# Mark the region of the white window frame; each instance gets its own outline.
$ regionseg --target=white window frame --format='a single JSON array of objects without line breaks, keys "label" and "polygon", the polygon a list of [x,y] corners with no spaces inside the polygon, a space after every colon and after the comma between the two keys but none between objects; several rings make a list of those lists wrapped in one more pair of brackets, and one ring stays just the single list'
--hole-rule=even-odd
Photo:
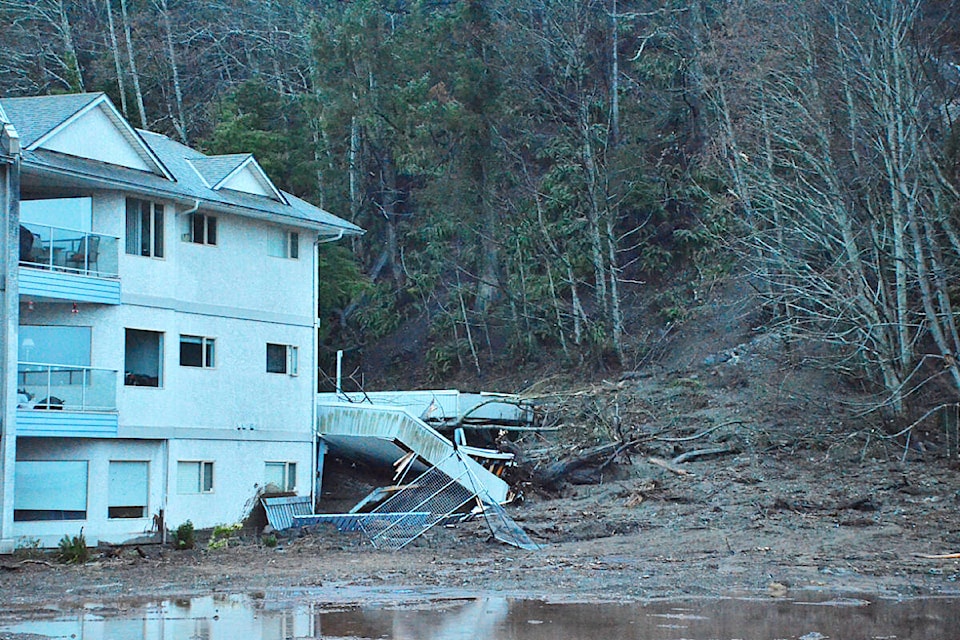
[{"label": "white window frame", "polygon": [[[189,334],[180,334],[180,351],[179,360],[180,366],[192,368],[212,369],[216,367],[216,338]],[[200,365],[188,364],[183,363],[183,346],[185,338],[199,341],[201,352],[201,361]]]},{"label": "white window frame", "polygon": [[[267,343],[266,349],[267,353],[266,371],[269,373],[282,374],[293,376],[298,376],[299,370],[299,350],[297,346],[278,343]],[[270,370],[270,350],[272,346],[285,349],[284,366],[284,371]]]},{"label": "white window frame", "polygon": [[[188,224],[189,228],[187,233],[183,238],[191,243],[209,246],[217,246],[219,235],[219,226],[217,216],[203,213],[195,212],[188,216]],[[199,233],[197,223],[198,219],[200,221],[199,226]]]},{"label": "white window frame", "polygon": [[279,237],[275,237],[271,240],[269,248],[269,254],[274,257],[295,260],[299,260],[300,248],[300,232],[287,229],[279,229]]},{"label": "white window frame", "polygon": [[[125,252],[130,255],[163,259],[165,251],[165,233],[166,223],[164,215],[165,211],[164,205],[156,202],[134,198],[126,198],[125,235]],[[144,253],[143,240],[143,216],[147,213],[149,238],[147,253]],[[136,203],[135,217],[131,218],[131,203]],[[144,212],[144,204],[149,208]]]},{"label": "white window frame", "polygon": [[[177,494],[182,495],[213,494],[215,490],[215,484],[214,461],[208,460],[178,460],[177,465]],[[181,471],[184,465],[196,465],[196,485],[186,489],[181,481]],[[209,483],[204,481],[209,477]]]},{"label": "white window frame", "polygon": [[[278,488],[282,491],[287,492],[297,491],[297,463],[294,461],[265,461],[265,477],[269,476],[266,472],[270,467],[282,467],[283,484]],[[265,479],[266,483],[269,481]]]}]

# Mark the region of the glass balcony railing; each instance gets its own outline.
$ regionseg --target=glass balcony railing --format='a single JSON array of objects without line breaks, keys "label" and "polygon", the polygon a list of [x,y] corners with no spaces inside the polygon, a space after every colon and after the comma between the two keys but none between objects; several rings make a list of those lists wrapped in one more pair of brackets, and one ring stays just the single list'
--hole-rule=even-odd
[{"label": "glass balcony railing", "polygon": [[118,239],[111,236],[32,223],[22,223],[20,227],[20,264],[26,266],[107,278],[118,278]]},{"label": "glass balcony railing", "polygon": [[18,409],[55,410],[82,412],[116,411],[117,386],[118,371],[82,366],[61,365],[27,362],[19,362],[17,383],[18,387]]}]

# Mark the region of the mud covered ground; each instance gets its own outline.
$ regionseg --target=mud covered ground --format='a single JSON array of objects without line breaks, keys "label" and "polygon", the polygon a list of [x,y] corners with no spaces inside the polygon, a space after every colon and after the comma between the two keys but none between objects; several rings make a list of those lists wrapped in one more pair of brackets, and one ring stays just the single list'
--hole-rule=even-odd
[{"label": "mud covered ground", "polygon": [[[527,487],[524,501],[508,511],[543,548],[532,553],[494,542],[482,521],[435,529],[400,552],[377,551],[357,535],[327,531],[279,540],[278,548],[266,548],[257,535],[238,539],[225,549],[180,551],[158,546],[142,546],[147,558],[128,548],[117,557],[100,557],[83,566],[60,565],[47,558],[6,557],[0,560],[0,612],[77,605],[89,600],[280,589],[334,601],[362,601],[371,597],[402,599],[418,592],[461,594],[494,591],[516,596],[580,601],[739,594],[781,595],[808,589],[905,596],[960,593],[960,559],[924,559],[917,555],[960,551],[957,473],[939,454],[923,454],[836,423],[837,416],[799,411],[795,429],[759,425],[740,413],[742,422],[730,422],[737,403],[715,411],[716,400],[730,397],[726,386],[696,388],[701,401],[692,403],[688,385],[686,390],[674,399],[699,416],[696,424],[680,425],[657,436],[604,469],[608,477],[596,484],[565,485],[551,493]],[[722,444],[733,451],[674,465],[684,476],[650,462],[651,458]],[[646,379],[644,397],[663,408],[678,387],[665,378],[659,382]],[[633,394],[638,382],[602,386],[598,393]],[[701,432],[711,414],[716,428],[701,439],[672,442]],[[812,426],[802,419],[815,416],[825,422]]]},{"label": "mud covered ground", "polygon": [[478,522],[435,531],[399,552],[376,551],[353,534],[311,535],[284,541],[274,550],[247,539],[225,549],[181,551],[146,546],[147,559],[128,549],[118,558],[98,559],[83,566],[49,565],[5,557],[0,575],[1,613],[76,605],[87,601],[225,592],[253,592],[278,589],[331,601],[408,598],[411,592],[449,590],[450,595],[494,591],[516,596],[578,601],[636,599],[692,595],[767,594],[774,598],[801,589],[909,596],[958,593],[959,561],[922,559],[914,554],[952,551],[960,547],[960,532],[953,472],[898,461],[845,470],[832,455],[740,455],[720,461],[688,464],[692,476],[681,477],[654,469],[636,471],[646,476],[579,488],[561,499],[531,499],[511,512],[544,548],[537,552],[522,551],[489,540],[488,530]]},{"label": "mud covered ground", "polygon": [[[277,548],[263,546],[260,535],[250,534],[221,549],[175,550],[154,545],[101,557],[81,566],[60,565],[48,557],[0,557],[0,616],[98,601],[225,592],[286,591],[290,598],[354,602],[404,600],[422,594],[459,596],[493,591],[516,597],[587,601],[746,594],[776,598],[807,590],[897,596],[960,594],[960,559],[920,557],[960,551],[960,491],[956,462],[956,434],[941,432],[936,421],[923,422],[906,435],[892,436],[900,427],[883,423],[868,398],[810,364],[787,358],[777,336],[752,335],[747,316],[738,330],[730,320],[700,323],[701,338],[675,346],[668,358],[608,380],[541,383],[527,388],[527,395],[542,397],[558,430],[521,439],[526,471],[612,439],[637,443],[600,468],[587,468],[549,491],[529,483],[529,476],[514,479],[524,498],[508,511],[543,549],[527,552],[493,541],[482,520],[433,530],[399,552],[377,551],[357,535],[327,531],[279,540]],[[369,489],[345,466],[324,480],[326,505],[342,509]],[[662,466],[655,462],[709,449],[722,451]]]}]

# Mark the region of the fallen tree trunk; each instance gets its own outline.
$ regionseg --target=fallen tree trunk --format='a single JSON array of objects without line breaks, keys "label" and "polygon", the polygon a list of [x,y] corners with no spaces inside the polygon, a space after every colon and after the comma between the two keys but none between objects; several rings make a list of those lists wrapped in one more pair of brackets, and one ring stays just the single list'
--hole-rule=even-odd
[{"label": "fallen tree trunk", "polygon": [[570,477],[573,473],[586,467],[596,467],[602,470],[621,454],[644,441],[639,439],[626,442],[615,442],[601,445],[580,451],[576,454],[548,464],[542,468],[534,467],[529,475],[529,480],[535,484],[547,488],[556,488]]}]

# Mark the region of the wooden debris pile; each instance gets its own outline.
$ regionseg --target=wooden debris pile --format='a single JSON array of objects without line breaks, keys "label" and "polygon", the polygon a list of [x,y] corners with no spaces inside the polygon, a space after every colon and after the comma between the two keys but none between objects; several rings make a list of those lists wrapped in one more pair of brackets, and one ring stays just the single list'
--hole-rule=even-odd
[{"label": "wooden debris pile", "polygon": [[[701,415],[691,414],[703,404],[697,401],[697,388],[680,380],[667,388],[658,388],[654,394],[641,393],[630,380],[615,383],[609,382],[570,392],[547,394],[528,399],[536,403],[542,415],[544,431],[534,434],[525,434],[509,440],[510,449],[519,453],[512,481],[554,492],[566,484],[594,484],[616,476],[617,468],[641,460],[680,476],[695,475],[685,464],[706,457],[736,453],[742,448],[738,433],[745,424],[743,420],[728,420],[711,424]],[[669,406],[670,398],[674,398],[674,407]]]}]

